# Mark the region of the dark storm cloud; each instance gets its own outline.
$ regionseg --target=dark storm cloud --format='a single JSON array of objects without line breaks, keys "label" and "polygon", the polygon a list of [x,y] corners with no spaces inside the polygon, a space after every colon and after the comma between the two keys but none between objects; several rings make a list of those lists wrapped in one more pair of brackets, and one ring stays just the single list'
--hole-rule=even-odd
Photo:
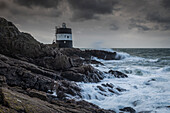
[{"label": "dark storm cloud", "polygon": [[33,16],[41,18],[43,17],[47,17],[51,18],[60,17],[58,16],[62,15],[62,11],[57,8],[59,7],[57,7],[59,4],[60,3],[59,0],[51,0],[47,2],[46,0],[0,0],[0,8],[1,10],[0,15],[3,15],[5,17],[9,17],[13,18],[15,14],[15,19],[16,17],[18,18],[20,17],[27,18],[27,20],[30,20],[34,18]]},{"label": "dark storm cloud", "polygon": [[136,19],[132,18],[130,19],[130,23],[128,27],[130,29],[134,29],[135,28],[139,31],[149,31],[154,29],[149,27],[146,25],[142,25],[147,23],[145,19],[137,18]]},{"label": "dark storm cloud", "polygon": [[170,0],[162,0],[162,4],[165,8],[170,9]]},{"label": "dark storm cloud", "polygon": [[139,30],[140,31],[155,31],[153,30],[160,31],[165,31],[170,30],[169,28],[170,24],[170,12],[169,14],[170,8],[170,0],[159,0],[155,1],[147,0],[142,0],[141,3],[133,2],[132,1],[136,1],[134,0],[129,0],[127,1],[131,1],[131,2],[123,2],[124,11],[123,14],[124,14],[128,17],[130,17],[128,21],[129,21],[129,25],[128,28],[131,29],[135,28]]},{"label": "dark storm cloud", "polygon": [[148,22],[152,22],[158,25],[157,26],[156,28],[158,28],[154,30],[158,30],[165,31],[170,30],[170,14],[167,13],[163,14],[162,14],[158,12],[154,12],[156,13],[149,14],[147,15],[146,20],[150,21]]},{"label": "dark storm cloud", "polygon": [[164,15],[159,14],[159,12],[155,12],[157,13],[148,14],[146,18],[147,20],[159,23],[165,23],[170,24],[170,16],[168,15],[164,16]]},{"label": "dark storm cloud", "polygon": [[14,2],[20,5],[22,5],[28,7],[37,6],[49,8],[53,8],[57,7],[60,1],[63,1],[61,0],[14,0]]},{"label": "dark storm cloud", "polygon": [[[37,39],[42,41],[46,43],[51,41],[54,36],[54,26],[63,22],[64,21],[73,29],[75,45],[82,47],[82,46],[87,47],[90,45],[89,40],[91,40],[92,45],[110,47],[114,45],[118,45],[118,47],[125,47],[125,45],[119,46],[122,42],[122,40],[127,41],[127,47],[132,47],[133,42],[142,40],[141,44],[145,45],[145,42],[150,42],[148,47],[152,47],[154,45],[153,47],[159,46],[161,41],[165,42],[165,43],[169,42],[170,30],[170,0],[0,0],[0,16],[4,17],[9,20],[13,22],[19,26],[20,31],[27,31],[34,35]],[[150,39],[155,39],[157,36],[157,44],[151,44],[155,41]],[[103,40],[103,37],[106,37],[106,33],[108,38],[107,40]],[[112,39],[114,34],[114,40]],[[167,47],[170,47],[168,44]],[[130,41],[130,39],[134,39]],[[137,47],[140,45],[136,45]],[[161,45],[164,46],[164,44]]]},{"label": "dark storm cloud", "polygon": [[0,2],[0,9],[2,10],[7,8],[8,7],[6,3],[7,2],[1,1]]},{"label": "dark storm cloud", "polygon": [[67,0],[69,4],[69,5],[73,12],[73,16],[72,20],[74,21],[79,20],[79,21],[84,20],[93,19],[97,19],[99,18],[95,15],[98,15],[103,14],[101,15],[108,14],[112,14],[112,13],[114,9],[114,6],[119,2],[116,0]]}]

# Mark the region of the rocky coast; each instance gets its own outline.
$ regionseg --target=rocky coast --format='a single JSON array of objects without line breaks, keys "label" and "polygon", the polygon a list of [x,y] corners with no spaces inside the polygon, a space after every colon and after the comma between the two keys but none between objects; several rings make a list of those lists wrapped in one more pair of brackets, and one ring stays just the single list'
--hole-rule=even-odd
[{"label": "rocky coast", "polygon": [[[99,59],[110,60],[119,60],[120,58],[116,52],[110,52],[99,50],[82,50],[78,48],[58,48],[56,44],[43,44],[39,42],[35,39],[30,34],[21,32],[18,29],[12,22],[10,22],[3,18],[0,18],[0,112],[5,113],[7,112],[11,113],[48,113],[46,112],[57,113],[113,113],[116,111],[102,109],[95,105],[86,101],[82,100],[81,89],[77,83],[77,82],[92,83],[97,83],[104,79],[105,73],[109,73],[118,78],[124,78],[128,77],[128,76],[118,71],[111,70],[108,72],[102,72],[90,65],[91,64],[95,64],[102,65],[102,63],[92,58],[95,57]],[[135,112],[132,108],[125,108],[121,110]],[[105,84],[102,86],[111,87],[113,86],[109,84]],[[117,94],[118,93],[110,89],[110,92]],[[104,91],[101,86],[98,86],[99,89]],[[123,91],[123,89],[119,88],[118,91]]]}]

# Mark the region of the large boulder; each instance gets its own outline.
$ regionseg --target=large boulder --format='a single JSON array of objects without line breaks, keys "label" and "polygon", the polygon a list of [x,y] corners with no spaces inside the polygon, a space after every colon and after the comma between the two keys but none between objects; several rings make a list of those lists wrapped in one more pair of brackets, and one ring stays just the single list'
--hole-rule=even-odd
[{"label": "large boulder", "polygon": [[102,50],[85,50],[85,53],[90,54],[90,56],[92,56],[96,57],[100,59],[109,60],[116,60],[116,52],[110,52]]},{"label": "large boulder", "polygon": [[68,80],[78,82],[100,82],[100,79],[101,81],[104,77],[103,73],[98,70],[94,68],[90,65],[82,65],[84,66],[70,68],[70,69],[63,72],[61,74],[62,77],[67,79]]},{"label": "large boulder", "polygon": [[55,82],[55,86],[56,94],[57,98],[62,99],[62,100],[68,98],[76,97],[77,98],[81,98],[80,90],[81,92],[81,90],[78,85],[74,82],[69,81],[65,80],[60,80]]}]

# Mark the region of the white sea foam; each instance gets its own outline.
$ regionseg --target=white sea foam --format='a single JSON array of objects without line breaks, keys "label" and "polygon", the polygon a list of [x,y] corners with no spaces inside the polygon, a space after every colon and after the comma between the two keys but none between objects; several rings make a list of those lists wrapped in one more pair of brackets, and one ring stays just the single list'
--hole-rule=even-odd
[{"label": "white sea foam", "polygon": [[[117,111],[121,108],[126,107],[131,107],[135,109],[139,112],[140,111],[158,111],[160,110],[156,108],[162,107],[162,110],[167,112],[169,110],[164,106],[169,106],[170,104],[170,97],[169,80],[164,79],[161,77],[149,77],[129,76],[130,77],[125,79],[123,78],[108,78],[105,79],[101,82],[96,84],[94,83],[80,83],[80,87],[81,86],[83,90],[82,94],[84,99],[97,105],[103,108],[108,109],[112,109]],[[119,95],[113,94],[107,91],[103,93],[107,95],[107,97],[100,94],[99,91],[100,93],[99,89],[96,88],[97,85],[101,86],[102,83],[111,83],[118,86],[126,89],[127,91],[124,92]]]},{"label": "white sea foam", "polygon": [[[126,107],[130,107],[134,108],[137,112],[143,111],[147,111],[164,113],[168,113],[170,110],[167,106],[170,106],[170,85],[169,87],[170,81],[170,67],[168,66],[163,66],[158,64],[158,60],[160,59],[148,59],[135,56],[131,56],[128,54],[124,53],[120,53],[118,52],[119,55],[125,56],[124,59],[120,60],[102,60],[95,57],[93,57],[93,59],[101,62],[105,65],[100,65],[96,67],[96,65],[95,64],[91,65],[102,71],[107,72],[112,69],[113,70],[117,70],[127,74],[129,78],[116,78],[109,74],[105,74],[105,79],[98,83],[78,83],[83,90],[82,91],[83,99],[84,99],[97,105],[101,107],[102,108],[108,109],[112,109],[118,112],[120,108]],[[112,83],[114,86],[113,91],[118,93],[114,94],[108,91],[108,88],[102,86],[102,85],[107,83]],[[117,92],[116,87],[120,87],[126,89],[126,91],[121,92]],[[106,92],[102,92],[97,86],[101,86],[105,91]],[[108,95],[106,96],[103,95]]]}]

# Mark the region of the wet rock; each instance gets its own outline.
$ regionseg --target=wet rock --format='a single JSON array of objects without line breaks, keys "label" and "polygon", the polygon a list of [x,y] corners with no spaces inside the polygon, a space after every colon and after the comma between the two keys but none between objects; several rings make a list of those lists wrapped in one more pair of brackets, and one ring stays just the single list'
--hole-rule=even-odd
[{"label": "wet rock", "polygon": [[125,74],[121,72],[117,71],[109,70],[108,74],[109,73],[112,74],[117,78],[126,78],[129,77]]},{"label": "wet rock", "polygon": [[85,50],[85,53],[91,54],[89,55],[92,56],[96,57],[100,59],[109,60],[115,60],[116,58],[116,52],[111,52],[100,50]]},{"label": "wet rock", "polygon": [[107,95],[101,92],[98,93],[102,95],[104,96],[108,96]]},{"label": "wet rock", "polygon": [[151,85],[151,83],[149,82],[144,82],[145,85]]},{"label": "wet rock", "polygon": [[115,94],[120,95],[119,92],[113,89],[110,89],[109,87],[108,91]]},{"label": "wet rock", "polygon": [[157,80],[153,78],[149,80],[147,81],[149,82],[155,81]]},{"label": "wet rock", "polygon": [[111,88],[115,87],[114,86],[112,83],[108,83],[105,85]]},{"label": "wet rock", "polygon": [[105,84],[101,84],[102,86],[107,87],[107,85]]},{"label": "wet rock", "polygon": [[98,89],[103,92],[106,92],[105,89],[104,90],[101,86],[97,86]]},{"label": "wet rock", "polygon": [[120,92],[126,91],[127,90],[120,87],[115,88]]},{"label": "wet rock", "polygon": [[68,80],[79,82],[98,82],[104,78],[104,77],[103,73],[89,65],[82,65],[84,66],[70,68],[70,69],[61,73],[61,75],[62,77],[67,79]]},{"label": "wet rock", "polygon": [[129,107],[125,107],[122,109],[119,110],[121,111],[133,113],[137,113],[136,112],[133,108]]},{"label": "wet rock", "polygon": [[54,84],[56,84],[55,88],[57,96],[57,98],[61,99],[65,99],[66,97],[73,96],[77,96],[77,98],[81,98],[81,93],[80,92],[81,90],[75,82],[71,82],[66,80],[62,80],[58,81]]}]

